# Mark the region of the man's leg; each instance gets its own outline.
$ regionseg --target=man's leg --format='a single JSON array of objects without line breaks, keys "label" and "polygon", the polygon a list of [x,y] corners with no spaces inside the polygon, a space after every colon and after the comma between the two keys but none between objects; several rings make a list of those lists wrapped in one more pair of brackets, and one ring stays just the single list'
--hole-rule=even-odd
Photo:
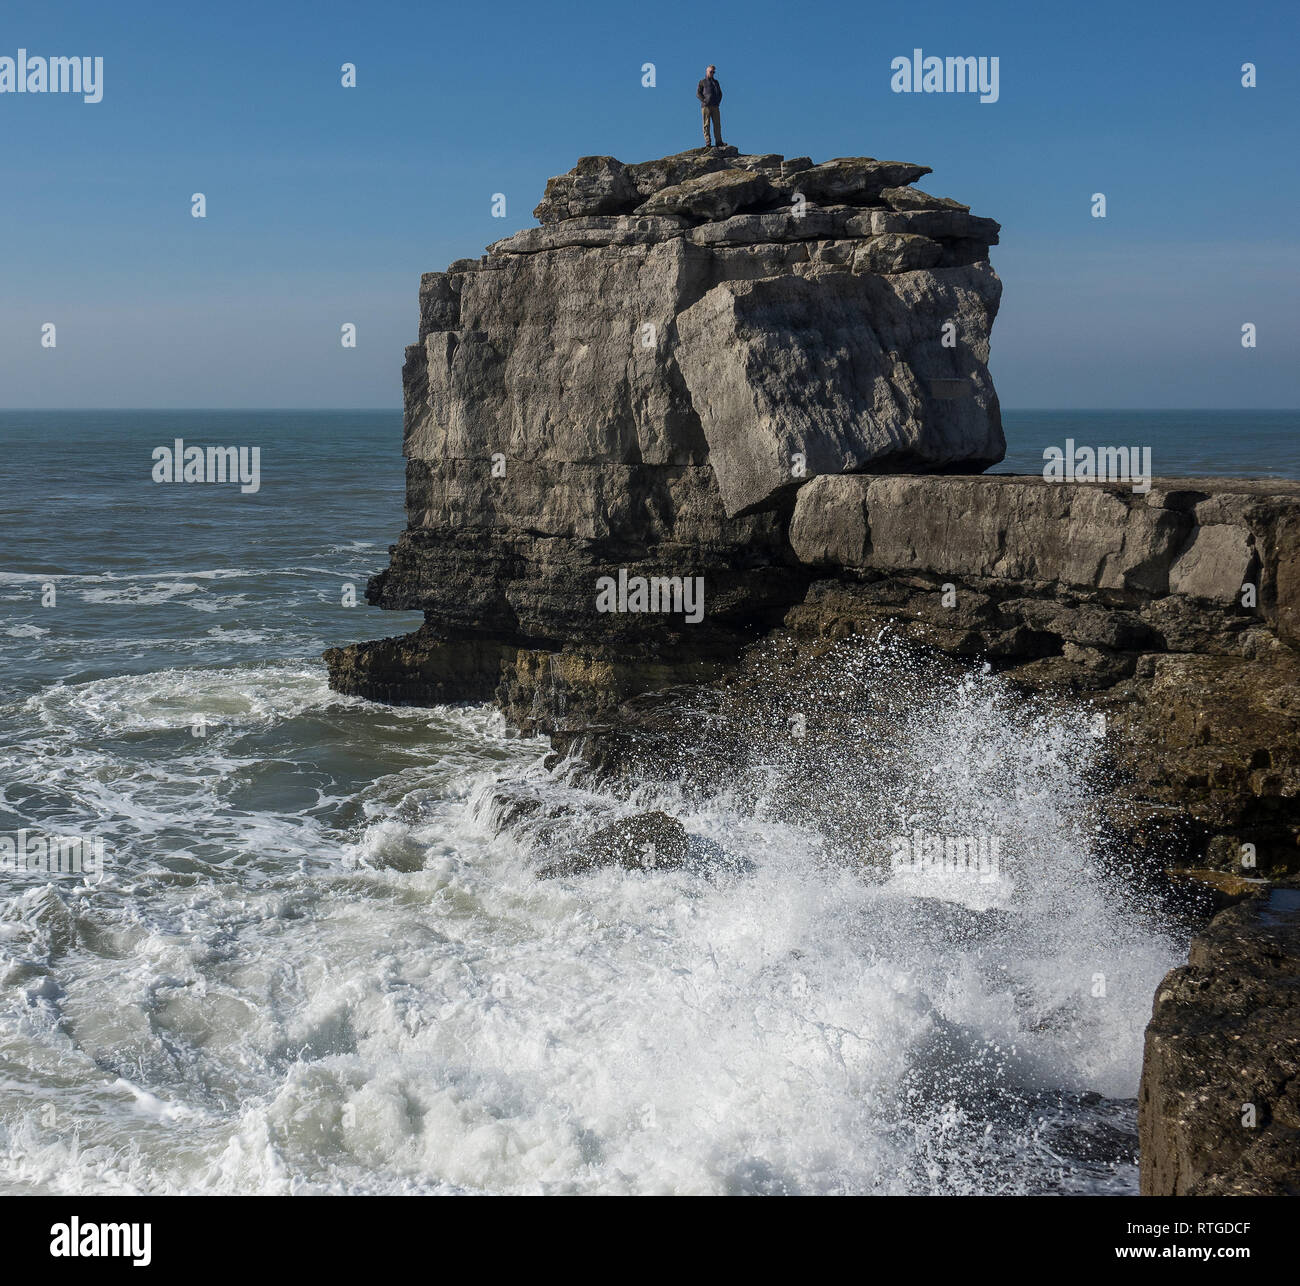
[{"label": "man's leg", "polygon": [[710,117],[711,109],[707,106],[702,105],[702,122],[703,134],[706,148],[711,146],[710,129]]},{"label": "man's leg", "polygon": [[715,106],[710,109],[713,127],[713,133],[716,145],[719,147],[725,146],[721,137],[720,112],[720,107]]}]

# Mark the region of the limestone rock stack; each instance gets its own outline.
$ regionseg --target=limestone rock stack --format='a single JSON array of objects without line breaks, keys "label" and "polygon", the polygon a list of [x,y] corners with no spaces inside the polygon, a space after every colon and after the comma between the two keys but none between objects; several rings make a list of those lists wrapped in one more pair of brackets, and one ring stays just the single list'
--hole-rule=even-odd
[{"label": "limestone rock stack", "polygon": [[[980,472],[1005,453],[998,404],[986,364],[1001,285],[987,258],[999,225],[911,186],[928,167],[869,158],[811,159],[740,155],[731,147],[625,165],[611,157],[588,157],[548,183],[534,226],[421,280],[419,333],[404,366],[408,525],[368,597],[382,607],[425,611],[427,626],[418,636],[336,651],[329,656],[335,686],[379,699],[425,701],[503,695],[522,721],[551,727],[573,701],[586,710],[671,677],[700,677],[802,597],[808,578],[785,537],[795,493],[812,476],[850,471]],[[622,572],[633,577],[703,578],[705,617],[597,610],[597,582]]]}]

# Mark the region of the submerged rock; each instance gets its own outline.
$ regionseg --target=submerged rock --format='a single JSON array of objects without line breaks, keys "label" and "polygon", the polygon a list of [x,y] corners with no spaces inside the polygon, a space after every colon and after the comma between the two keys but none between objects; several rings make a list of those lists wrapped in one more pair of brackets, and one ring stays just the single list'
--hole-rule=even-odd
[{"label": "submerged rock", "polygon": [[631,870],[648,871],[681,867],[688,851],[689,841],[685,830],[679,821],[660,811],[651,811],[620,820],[604,827],[588,837],[571,853],[539,870],[538,878],[551,878],[583,874],[593,870],[616,866]]}]

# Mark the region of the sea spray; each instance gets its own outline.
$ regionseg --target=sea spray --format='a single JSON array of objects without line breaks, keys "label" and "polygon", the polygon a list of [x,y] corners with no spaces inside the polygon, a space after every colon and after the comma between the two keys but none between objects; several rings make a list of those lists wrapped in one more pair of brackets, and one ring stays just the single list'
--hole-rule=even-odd
[{"label": "sea spray", "polygon": [[[1043,704],[1023,706],[997,678],[939,666],[888,642],[841,648],[804,671],[776,652],[761,658],[733,693],[704,693],[669,717],[629,777],[602,783],[573,758],[547,768],[544,743],[509,736],[492,710],[389,709],[335,695],[305,666],[130,675],[41,693],[29,718],[45,738],[5,763],[10,789],[44,790],[54,810],[94,801],[122,858],[90,897],[47,886],[4,901],[3,968],[27,970],[0,1029],[13,1084],[0,1125],[0,1184],[16,1191],[73,1183],[83,1191],[734,1192],[1116,1191],[1133,1188],[1132,1101],[1149,992],[1176,952],[1095,862],[1087,760],[1099,752],[1085,719]],[[536,871],[553,852],[618,817],[657,806],[683,820],[694,850],[685,869],[538,881]],[[887,842],[912,830],[1005,837],[997,882],[892,871]],[[169,701],[178,693],[219,717],[200,740]],[[793,702],[807,714],[802,742],[789,732]],[[66,769],[84,742],[99,756]]]}]

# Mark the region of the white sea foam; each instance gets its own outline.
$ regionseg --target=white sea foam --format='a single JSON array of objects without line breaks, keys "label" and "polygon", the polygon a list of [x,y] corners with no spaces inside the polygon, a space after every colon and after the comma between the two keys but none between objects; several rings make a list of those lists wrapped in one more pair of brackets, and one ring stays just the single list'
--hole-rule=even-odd
[{"label": "white sea foam", "polygon": [[149,585],[131,585],[122,589],[85,590],[82,594],[83,601],[90,603],[114,603],[138,605],[153,605],[169,601],[180,596],[198,592],[199,586],[183,581],[155,582]]},{"label": "white sea foam", "polygon": [[[1091,1166],[1065,1148],[1056,1096],[1095,1091],[1109,1100],[1133,1096],[1150,993],[1176,951],[1094,862],[1075,726],[1048,714],[1017,717],[991,679],[942,690],[892,748],[901,761],[928,763],[926,797],[907,796],[914,814],[947,797],[1016,836],[1014,867],[995,885],[949,877],[868,879],[828,833],[791,808],[780,754],[745,767],[729,791],[700,796],[648,779],[626,800],[541,769],[541,743],[511,737],[488,709],[389,709],[328,693],[315,666],[163,671],[48,690],[22,706],[31,739],[0,754],[4,801],[92,822],[128,857],[96,889],[30,888],[0,901],[0,975],[10,982],[0,1016],[0,1056],[9,1070],[0,1117],[0,1186],[19,1191],[849,1192],[1073,1190],[1132,1186],[1132,1166]],[[658,805],[680,817],[696,845],[735,860],[708,868],[538,881],[537,829],[499,830],[493,796],[503,776],[538,794],[545,814],[575,837],[618,816]],[[1064,1109],[1072,1130],[1131,1131],[1131,1109],[1113,1103]],[[827,798],[861,796],[850,764],[828,761]],[[213,717],[208,737],[187,739],[194,711]],[[358,781],[326,769],[331,754],[347,754]]]}]

